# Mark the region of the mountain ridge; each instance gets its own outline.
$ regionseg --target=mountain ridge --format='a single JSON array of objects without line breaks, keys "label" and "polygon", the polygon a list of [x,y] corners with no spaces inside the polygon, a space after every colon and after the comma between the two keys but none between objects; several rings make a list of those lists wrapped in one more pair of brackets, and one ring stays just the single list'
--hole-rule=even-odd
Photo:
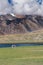
[{"label": "mountain ridge", "polygon": [[12,15],[8,14],[6,15],[1,15],[0,18],[0,34],[4,35],[5,34],[12,34],[17,33],[15,34],[20,33],[25,33],[39,30],[43,29],[43,16],[35,15],[28,15],[21,17],[23,16],[19,16],[13,17]]}]

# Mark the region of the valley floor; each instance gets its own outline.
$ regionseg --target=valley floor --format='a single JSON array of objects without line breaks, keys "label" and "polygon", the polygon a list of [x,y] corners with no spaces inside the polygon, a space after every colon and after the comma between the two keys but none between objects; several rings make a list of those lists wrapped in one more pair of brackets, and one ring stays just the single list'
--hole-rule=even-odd
[{"label": "valley floor", "polygon": [[0,48],[0,65],[43,65],[43,46],[28,46],[26,47],[21,47],[9,48]]}]

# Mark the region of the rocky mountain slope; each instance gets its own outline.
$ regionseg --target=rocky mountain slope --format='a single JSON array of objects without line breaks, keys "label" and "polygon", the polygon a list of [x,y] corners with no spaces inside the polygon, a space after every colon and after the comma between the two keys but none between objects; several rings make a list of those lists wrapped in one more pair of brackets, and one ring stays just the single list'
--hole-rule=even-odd
[{"label": "rocky mountain slope", "polygon": [[33,15],[27,15],[23,17],[18,16],[14,17],[12,15],[8,14],[6,15],[1,15],[0,18],[0,34],[4,35],[5,34],[10,34],[19,33],[23,33],[30,32],[42,29],[43,27],[43,16]]}]

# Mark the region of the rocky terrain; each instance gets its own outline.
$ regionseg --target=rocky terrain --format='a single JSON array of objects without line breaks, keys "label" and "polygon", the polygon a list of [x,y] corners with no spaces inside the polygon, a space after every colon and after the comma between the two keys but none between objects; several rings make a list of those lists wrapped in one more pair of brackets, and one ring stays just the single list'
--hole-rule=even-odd
[{"label": "rocky terrain", "polygon": [[12,15],[8,14],[6,15],[1,15],[0,18],[0,34],[4,35],[5,34],[10,34],[19,33],[23,33],[30,32],[38,30],[43,29],[43,16],[33,15],[27,15],[22,17],[18,16],[14,17]]}]

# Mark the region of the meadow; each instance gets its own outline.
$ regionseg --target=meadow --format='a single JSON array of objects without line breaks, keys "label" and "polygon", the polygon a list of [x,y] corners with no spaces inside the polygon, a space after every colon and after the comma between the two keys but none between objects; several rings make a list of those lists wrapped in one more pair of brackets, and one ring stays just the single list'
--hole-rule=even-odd
[{"label": "meadow", "polygon": [[42,42],[43,44],[43,29],[37,31],[31,32],[20,34],[14,34],[4,35],[0,35],[0,43],[33,43]]},{"label": "meadow", "polygon": [[0,48],[0,65],[43,65],[43,46],[22,46],[24,47],[20,47],[8,48]]}]

